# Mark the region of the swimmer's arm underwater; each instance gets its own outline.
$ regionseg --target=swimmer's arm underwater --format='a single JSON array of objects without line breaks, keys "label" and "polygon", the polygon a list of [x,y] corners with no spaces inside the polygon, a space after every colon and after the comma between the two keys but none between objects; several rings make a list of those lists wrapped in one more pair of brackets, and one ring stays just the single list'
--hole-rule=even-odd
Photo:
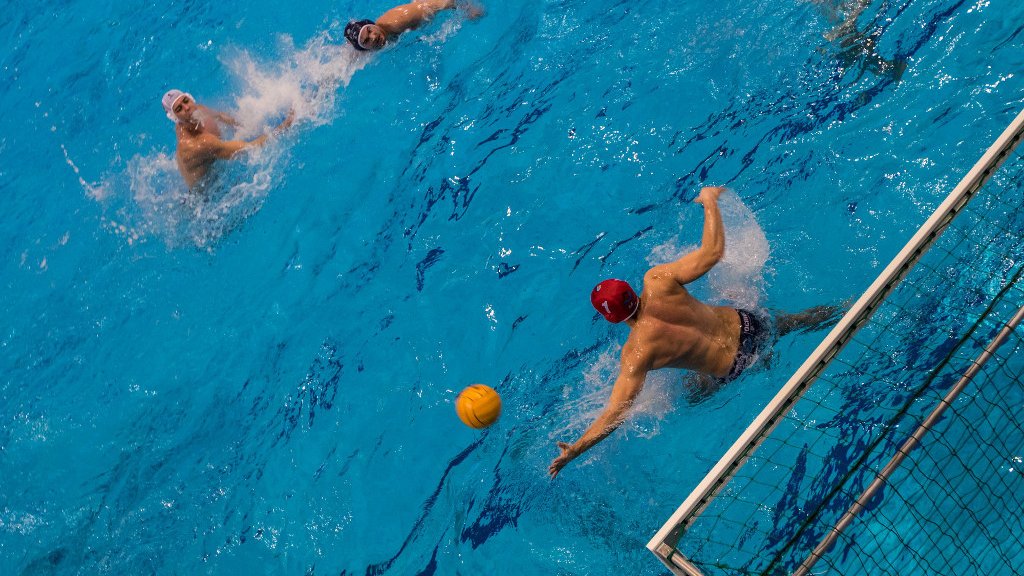
[{"label": "swimmer's arm underwater", "polygon": [[[553,479],[565,465],[608,436],[621,425],[637,397],[643,388],[647,371],[638,363],[623,363],[605,409],[577,441],[571,445],[564,442],[556,443],[562,453],[549,465],[549,473]],[[623,348],[623,357],[630,353],[628,348]]]}]

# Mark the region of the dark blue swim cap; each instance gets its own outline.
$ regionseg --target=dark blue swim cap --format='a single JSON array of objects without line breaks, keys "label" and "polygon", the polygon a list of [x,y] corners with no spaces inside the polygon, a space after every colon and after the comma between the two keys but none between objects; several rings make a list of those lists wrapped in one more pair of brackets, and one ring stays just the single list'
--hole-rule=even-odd
[{"label": "dark blue swim cap", "polygon": [[365,20],[351,21],[346,25],[344,32],[344,36],[352,45],[356,49],[360,51],[366,51],[366,48],[360,45],[359,40],[359,34],[363,27],[367,25],[373,25],[376,23],[372,20],[363,19]]}]

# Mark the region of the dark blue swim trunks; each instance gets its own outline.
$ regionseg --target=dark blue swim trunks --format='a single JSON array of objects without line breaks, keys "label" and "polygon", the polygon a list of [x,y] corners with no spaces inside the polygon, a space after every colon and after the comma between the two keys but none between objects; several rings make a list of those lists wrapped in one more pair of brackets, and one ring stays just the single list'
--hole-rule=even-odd
[{"label": "dark blue swim trunks", "polygon": [[765,319],[761,319],[753,313],[742,309],[737,309],[740,323],[740,329],[738,349],[731,368],[727,376],[722,379],[727,382],[736,379],[741,373],[752,365],[759,359],[762,349],[769,339],[770,332]]}]

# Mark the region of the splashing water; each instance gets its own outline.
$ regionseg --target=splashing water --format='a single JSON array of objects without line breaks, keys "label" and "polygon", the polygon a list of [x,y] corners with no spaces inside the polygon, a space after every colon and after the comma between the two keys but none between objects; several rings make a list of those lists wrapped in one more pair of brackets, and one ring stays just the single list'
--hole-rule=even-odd
[{"label": "splashing water", "polygon": [[709,282],[715,295],[737,307],[753,309],[758,308],[765,294],[763,270],[770,253],[768,241],[754,214],[742,201],[738,195],[731,191],[721,194],[719,203],[725,228],[726,248],[723,259],[709,274]]},{"label": "splashing water", "polygon": [[279,145],[251,151],[240,157],[231,165],[216,166],[208,176],[207,184],[202,191],[189,191],[178,173],[175,158],[162,152],[149,156],[137,155],[130,160],[124,174],[114,181],[126,181],[131,200],[123,203],[116,211],[117,216],[105,219],[109,229],[127,240],[129,244],[152,237],[162,239],[168,248],[190,245],[210,250],[214,243],[258,210],[272,185],[276,165],[282,154]]},{"label": "splashing water", "polygon": [[462,25],[463,18],[452,18],[443,22],[436,32],[422,36],[420,40],[430,45],[435,45],[444,43],[448,38],[458,32]]},{"label": "splashing water", "polygon": [[576,435],[598,416],[603,409],[619,368],[619,360],[618,355],[621,347],[617,345],[601,353],[598,358],[583,374],[583,391],[578,390],[573,386],[568,386],[563,389],[563,400],[559,409],[563,417],[558,420],[563,424],[552,430],[550,436],[554,439]]},{"label": "splashing water", "polygon": [[296,48],[291,37],[283,34],[279,39],[279,52],[283,55],[274,62],[261,62],[253,55],[242,49],[229,50],[222,61],[240,84],[240,93],[233,114],[240,124],[240,136],[256,135],[271,121],[294,109],[296,121],[304,121],[316,126],[330,123],[334,118],[337,92],[340,87],[347,86],[353,75],[371,60],[371,56],[355,52],[336,33],[339,25],[335,23],[331,28],[316,35],[301,49]]}]

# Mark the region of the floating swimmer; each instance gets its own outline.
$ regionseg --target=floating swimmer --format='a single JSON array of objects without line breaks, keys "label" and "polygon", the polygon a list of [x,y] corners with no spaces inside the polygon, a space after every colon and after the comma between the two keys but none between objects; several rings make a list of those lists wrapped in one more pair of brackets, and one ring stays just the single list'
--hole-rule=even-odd
[{"label": "floating swimmer", "polygon": [[705,218],[701,246],[673,262],[652,267],[645,275],[643,288],[639,297],[625,281],[615,279],[605,280],[596,286],[591,295],[592,305],[611,323],[626,322],[631,332],[621,351],[620,370],[605,409],[575,444],[559,442],[560,455],[549,465],[549,474],[554,478],[565,465],[609,435],[619,426],[642,389],[649,371],[664,368],[680,368],[694,371],[707,381],[709,387],[719,386],[737,378],[747,369],[765,359],[774,333],[782,335],[794,330],[822,326],[836,319],[839,307],[819,306],[797,314],[780,314],[773,319],[759,313],[728,307],[707,305],[694,298],[684,287],[710,271],[723,258],[725,246],[724,228],[717,201],[724,187],[704,187],[695,202],[703,204]]},{"label": "floating swimmer", "polygon": [[878,53],[878,42],[882,30],[875,26],[868,26],[862,30],[857,28],[857,22],[860,16],[870,5],[873,0],[810,0],[835,28],[824,34],[825,39],[838,46],[839,50],[834,54],[844,70],[850,69],[857,70],[857,79],[867,71],[881,78],[889,78],[896,82],[900,81],[909,63],[904,59],[886,59]]},{"label": "floating swimmer", "polygon": [[[237,127],[237,122],[230,116],[197,103],[191,94],[173,88],[162,97],[162,105],[169,119],[176,124],[175,130],[177,141],[176,161],[179,169],[187,185],[191,189],[204,178],[215,161],[219,159],[230,159],[236,154],[248,148],[262,146],[270,136],[266,133],[250,141],[238,140],[224,141],[221,136],[220,122]],[[287,118],[273,130],[273,134],[277,135],[292,124],[294,113],[290,111]]]},{"label": "floating swimmer", "polygon": [[[416,0],[412,2],[397,6],[387,11],[376,20],[362,20],[349,22],[343,34],[357,51],[373,51],[381,49],[390,41],[396,40],[403,32],[414,29],[431,20],[437,12],[456,8],[456,0]],[[468,19],[475,19],[483,15],[483,9],[473,4],[467,4],[462,8]]]}]

